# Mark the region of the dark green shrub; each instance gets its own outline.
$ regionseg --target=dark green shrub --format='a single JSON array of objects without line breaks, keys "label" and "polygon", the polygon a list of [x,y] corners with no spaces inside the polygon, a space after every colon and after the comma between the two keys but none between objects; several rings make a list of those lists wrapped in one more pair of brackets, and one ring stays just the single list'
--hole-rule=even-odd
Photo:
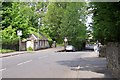
[{"label": "dark green shrub", "polygon": [[72,44],[74,46],[76,50],[83,50],[85,47],[85,39],[76,39],[74,40],[68,43],[70,44],[71,42],[71,46]]},{"label": "dark green shrub", "polygon": [[28,51],[33,51],[33,48],[32,47],[28,47],[27,50]]},{"label": "dark green shrub", "polygon": [[17,39],[2,39],[2,49],[6,49],[15,50],[19,50],[19,40]]},{"label": "dark green shrub", "polygon": [[48,40],[50,47],[52,47],[53,41],[49,40]]}]

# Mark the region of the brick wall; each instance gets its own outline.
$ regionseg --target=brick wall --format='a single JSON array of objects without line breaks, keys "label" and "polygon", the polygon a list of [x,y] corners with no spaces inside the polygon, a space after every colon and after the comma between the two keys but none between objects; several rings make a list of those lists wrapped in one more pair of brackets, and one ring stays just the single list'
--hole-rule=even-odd
[{"label": "brick wall", "polygon": [[107,66],[110,71],[116,78],[120,79],[120,43],[115,43],[111,42],[107,44],[106,49],[106,57],[108,62]]}]

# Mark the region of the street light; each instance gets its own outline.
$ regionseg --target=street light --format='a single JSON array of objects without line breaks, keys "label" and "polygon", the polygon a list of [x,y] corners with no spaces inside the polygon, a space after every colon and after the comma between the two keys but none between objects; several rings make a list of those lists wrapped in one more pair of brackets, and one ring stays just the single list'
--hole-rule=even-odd
[{"label": "street light", "polygon": [[21,41],[20,36],[22,36],[22,30],[17,30],[17,34],[19,38],[19,50],[20,52],[21,44],[20,39]]}]

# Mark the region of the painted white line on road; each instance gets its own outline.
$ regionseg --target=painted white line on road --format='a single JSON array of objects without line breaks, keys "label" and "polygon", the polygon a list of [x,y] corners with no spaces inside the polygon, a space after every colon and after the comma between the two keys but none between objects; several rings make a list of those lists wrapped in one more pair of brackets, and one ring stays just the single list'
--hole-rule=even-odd
[{"label": "painted white line on road", "polygon": [[32,61],[33,60],[28,60],[30,61],[26,61],[18,64],[16,65],[21,65]]},{"label": "painted white line on road", "polygon": [[0,71],[3,71],[7,69],[5,67],[4,69],[0,69]]}]

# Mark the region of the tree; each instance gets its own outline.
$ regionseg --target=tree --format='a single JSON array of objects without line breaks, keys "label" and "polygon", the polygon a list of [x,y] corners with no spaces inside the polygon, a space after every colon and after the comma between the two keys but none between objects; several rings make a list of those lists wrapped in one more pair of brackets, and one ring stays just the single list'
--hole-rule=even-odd
[{"label": "tree", "polygon": [[94,19],[93,25],[93,29],[94,37],[95,39],[101,41],[99,42],[103,43],[111,41],[118,41],[116,42],[120,41],[120,36],[119,38],[120,32],[119,33],[120,29],[120,26],[119,28],[120,22],[120,16],[119,18],[120,11],[119,6],[120,8],[120,3],[118,2],[111,2],[113,3],[109,2],[105,3],[106,2],[103,2],[99,3],[91,3],[90,6],[91,7],[94,9],[92,10],[93,16],[93,21]]},{"label": "tree", "polygon": [[69,40],[69,44],[71,44],[75,46],[75,47],[79,49],[83,46],[80,44],[82,44],[86,37],[86,29],[84,21],[85,23],[85,6],[86,8],[85,3],[68,3],[63,17],[64,17],[62,20],[61,29],[62,27],[61,32],[64,31],[64,33],[60,33],[63,35],[61,36],[67,36],[68,40]]},{"label": "tree", "polygon": [[[6,44],[5,45],[6,48],[6,45],[10,47],[9,48],[14,44],[16,44],[17,46],[18,38],[17,33],[16,35],[17,30],[22,30],[22,35],[21,37],[22,39],[27,37],[30,34],[35,33],[36,35],[38,28],[38,18],[42,17],[40,16],[42,15],[38,12],[37,11],[39,10],[41,6],[40,7],[38,6],[39,4],[33,2],[3,2],[2,5],[3,5],[2,8],[2,29],[1,27],[2,31],[1,30],[2,34],[2,42],[3,40],[2,45]],[[36,4],[36,6],[34,5]]]},{"label": "tree", "polygon": [[[78,42],[82,40],[85,40],[86,36],[85,17],[86,19],[85,13],[86,15],[86,4],[84,3],[68,3],[70,2],[63,3],[65,2],[48,3],[38,2],[40,3],[30,2],[25,2],[27,3],[19,2],[11,2],[9,3],[3,2],[3,12],[2,29],[4,31],[1,31],[6,33],[6,32],[8,29],[12,31],[9,32],[13,32],[16,33],[16,31],[20,29],[23,33],[22,38],[26,38],[28,35],[29,34],[35,32],[40,31],[46,35],[53,40],[55,40],[59,43],[63,43],[64,37],[67,37],[70,43],[70,44],[77,45]],[[7,39],[11,39],[9,35],[8,36],[7,34],[8,38],[4,35],[2,36]],[[14,34],[13,38],[16,38],[16,34]],[[37,20],[39,19],[40,21]]]},{"label": "tree", "polygon": [[45,27],[46,30],[53,40],[55,40],[59,43],[62,43],[64,39],[64,37],[67,37],[70,43],[71,44],[76,45],[78,41],[81,41],[79,40],[85,39],[86,32],[85,21],[85,13],[86,7],[85,5],[87,4],[83,3],[66,3],[68,2],[64,3],[57,2],[55,3],[49,3],[48,8],[48,10],[46,14],[44,19]]},{"label": "tree", "polygon": [[[21,29],[23,33],[22,38],[23,38],[27,37],[28,33],[29,35],[31,31],[35,31],[35,28],[33,24],[32,23],[32,19],[34,14],[34,10],[32,10],[28,4],[29,3],[25,3],[15,2],[14,3],[10,2],[9,3],[7,2],[3,2],[3,14],[2,19],[3,17],[2,23],[2,27],[3,25],[2,30],[4,30],[10,26],[14,29],[15,29],[15,32],[20,29],[20,31]],[[4,34],[3,37],[5,36]]]},{"label": "tree", "polygon": [[[79,5],[76,5],[77,3],[50,3],[49,7],[48,5],[48,10],[46,15],[45,18],[46,24],[49,24],[46,26],[51,26],[47,28],[53,28],[55,31],[60,32],[62,33],[58,33],[61,34],[63,33],[60,31],[63,31],[61,30],[66,31],[62,29],[66,28],[70,27],[68,26],[72,24],[79,25],[73,20],[75,20],[79,23],[81,23],[79,20],[81,16],[80,15],[82,14],[78,13],[81,11],[77,11],[80,9],[80,5],[78,2]],[[65,36],[65,33],[64,34]]]},{"label": "tree", "polygon": [[49,3],[48,7],[48,11],[47,12],[44,19],[45,27],[46,25],[45,29],[47,29],[46,32],[50,35],[53,40],[57,40],[59,42],[58,40],[61,40],[61,36],[62,37],[60,33],[60,30],[61,20],[64,14],[63,4],[64,5],[66,4],[59,3],[55,2],[57,3]]}]

